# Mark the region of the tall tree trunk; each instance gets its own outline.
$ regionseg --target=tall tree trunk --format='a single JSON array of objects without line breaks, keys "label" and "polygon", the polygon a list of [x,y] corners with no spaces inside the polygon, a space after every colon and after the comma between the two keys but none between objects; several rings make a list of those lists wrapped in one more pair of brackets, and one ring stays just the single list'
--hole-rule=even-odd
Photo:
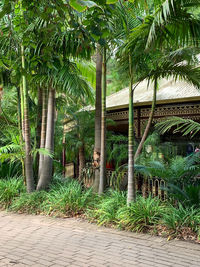
[{"label": "tall tree trunk", "polygon": [[100,167],[100,162],[101,142],[101,98],[102,78],[102,54],[100,50],[100,46],[98,44],[97,48],[96,57],[96,93],[95,112],[95,142],[94,153],[93,157],[95,169],[95,179],[94,183],[93,188],[95,192],[98,192],[99,188],[100,172],[99,165]]},{"label": "tall tree trunk", "polygon": [[[53,153],[54,149],[54,134],[55,114],[55,90],[51,88],[49,91],[48,104],[47,118],[46,137],[45,148],[48,152]],[[39,181],[37,186],[37,190],[41,190],[46,189],[48,188],[52,177],[53,165],[53,158],[47,155],[44,155],[44,157],[40,176]]]},{"label": "tall tree trunk", "polygon": [[[41,131],[42,114],[42,91],[41,87],[38,87],[38,100],[37,111],[36,128],[36,135],[35,139],[36,147],[38,150],[40,147]],[[39,154],[37,154],[34,169],[35,182],[37,185],[38,178],[39,162]]]},{"label": "tall tree trunk", "polygon": [[25,132],[25,130],[24,123],[25,125],[24,118],[24,102],[23,87],[21,82],[20,85],[20,98],[21,102],[20,100],[21,110],[21,121],[22,137],[24,141]]},{"label": "tall tree trunk", "polygon": [[133,97],[133,83],[132,64],[132,60],[130,54],[129,57],[129,69],[130,75],[129,96],[129,125],[128,144],[128,187],[127,202],[128,206],[132,201],[135,201],[136,197],[136,188],[135,183],[136,185],[134,174],[134,129],[134,124]]},{"label": "tall tree trunk", "polygon": [[[17,100],[18,108],[18,124],[19,138],[19,142],[21,146],[23,146],[23,142],[22,129],[22,119],[21,104],[21,96],[20,89],[21,88],[17,87],[17,96],[18,96],[17,98],[18,102]],[[25,178],[25,167],[24,158],[21,158],[22,170],[22,176],[24,180],[25,184],[26,183]]]},{"label": "tall tree trunk", "polygon": [[157,87],[158,86],[157,77],[154,82],[153,98],[152,103],[151,112],[149,116],[148,122],[147,124],[141,140],[138,147],[136,152],[135,155],[134,160],[136,160],[142,151],[144,143],[148,135],[152,122],[154,114],[156,103]]},{"label": "tall tree trunk", "polygon": [[25,135],[24,133],[25,145],[25,168],[26,180],[27,192],[29,193],[34,191],[34,184],[33,169],[33,165],[31,153],[31,145],[30,126],[29,119],[28,100],[28,94],[26,82],[25,71],[25,60],[24,51],[24,47],[22,44],[21,49],[22,68],[23,72],[22,79],[22,83],[24,102],[24,128]]},{"label": "tall tree trunk", "polygon": [[65,140],[66,142],[65,133],[65,129],[63,125],[63,140],[62,144],[63,142],[62,157],[62,161],[63,173],[63,177],[65,177],[66,162],[66,150],[65,143],[66,145]]},{"label": "tall tree trunk", "polygon": [[103,72],[103,76],[102,95],[102,107],[101,126],[101,146],[100,165],[100,177],[99,190],[99,194],[102,194],[104,191],[106,183],[106,89],[107,85],[106,74],[106,49],[104,46],[103,57],[103,62],[102,66]]},{"label": "tall tree trunk", "polygon": [[[47,117],[47,90],[45,87],[42,92],[42,119],[41,126],[40,143],[40,148],[45,148],[46,135]],[[43,167],[44,154],[40,153],[39,158],[38,179],[39,180],[40,178],[41,170]]]},{"label": "tall tree trunk", "polygon": [[79,149],[79,180],[81,180],[82,176],[82,171],[85,166],[85,157],[84,148],[84,144],[80,146]]}]

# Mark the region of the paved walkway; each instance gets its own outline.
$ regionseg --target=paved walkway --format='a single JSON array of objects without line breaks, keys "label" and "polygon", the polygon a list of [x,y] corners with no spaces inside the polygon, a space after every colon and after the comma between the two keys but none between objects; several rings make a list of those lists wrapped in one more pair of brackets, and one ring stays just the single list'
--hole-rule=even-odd
[{"label": "paved walkway", "polygon": [[162,266],[167,267],[172,266],[189,267],[196,266],[200,267],[200,245],[187,242],[177,241],[170,241],[157,237],[152,237],[147,235],[122,232],[94,225],[75,219],[57,219],[38,216],[20,215],[4,212],[0,212],[0,266],[14,266],[18,267],[31,266],[82,266],[122,266],[151,267]]}]

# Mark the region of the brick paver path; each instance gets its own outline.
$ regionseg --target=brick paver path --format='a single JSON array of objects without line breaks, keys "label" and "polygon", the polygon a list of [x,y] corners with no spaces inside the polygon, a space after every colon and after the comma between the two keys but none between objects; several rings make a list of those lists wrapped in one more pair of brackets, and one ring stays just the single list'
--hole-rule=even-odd
[{"label": "brick paver path", "polygon": [[166,267],[173,266],[189,267],[193,266],[200,267],[200,245],[181,241],[170,241],[157,237],[152,237],[147,235],[130,233],[99,227],[80,220],[72,219],[57,219],[38,216],[20,215],[4,212],[0,212],[0,266],[72,266],[123,266],[134,266],[139,267],[143,266],[147,267],[166,266]]}]

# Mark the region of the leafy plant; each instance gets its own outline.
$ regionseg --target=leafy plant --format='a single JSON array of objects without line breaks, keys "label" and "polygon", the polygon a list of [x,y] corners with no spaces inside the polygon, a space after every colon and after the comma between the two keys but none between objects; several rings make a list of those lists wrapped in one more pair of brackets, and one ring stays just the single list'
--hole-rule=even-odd
[{"label": "leafy plant", "polygon": [[33,214],[37,214],[41,213],[41,211],[42,203],[46,200],[47,196],[47,194],[45,191],[41,191],[39,192],[34,192],[30,194],[26,193],[22,193],[18,198],[17,197],[10,207],[12,211],[23,213]]},{"label": "leafy plant", "polygon": [[8,208],[16,197],[20,197],[19,196],[21,192],[25,192],[25,187],[21,178],[11,178],[13,179],[9,179],[5,180],[5,179],[0,180],[0,207],[7,208]]},{"label": "leafy plant", "polygon": [[66,216],[76,215],[82,213],[84,211],[91,200],[92,196],[92,191],[90,190],[85,191],[82,187],[80,183],[78,181],[74,180],[67,179],[67,181],[63,184],[56,184],[51,187],[51,189],[47,195],[47,199],[43,203],[42,207],[45,213],[49,215],[62,216]]},{"label": "leafy plant", "polygon": [[113,191],[110,190],[109,192],[101,197],[100,196],[99,203],[95,205],[94,209],[88,211],[88,216],[91,220],[95,220],[99,225],[103,225],[116,224],[117,220],[116,219],[116,215],[119,208],[125,206],[126,204],[126,193],[123,192]]},{"label": "leafy plant", "polygon": [[129,206],[122,207],[118,212],[117,215],[118,225],[120,228],[132,231],[136,231],[138,232],[146,230],[151,227],[153,227],[157,224],[158,224],[165,211],[165,207],[158,198],[153,198],[150,196],[146,199],[140,196],[139,196],[136,201]]},{"label": "leafy plant", "polygon": [[178,207],[176,208],[172,206],[169,207],[163,215],[162,220],[162,224],[163,224],[175,232],[179,232],[184,227],[188,227],[192,229],[195,232],[199,231],[200,223],[200,213],[199,209],[195,209],[194,207],[190,207],[186,208],[181,204],[179,203]]}]

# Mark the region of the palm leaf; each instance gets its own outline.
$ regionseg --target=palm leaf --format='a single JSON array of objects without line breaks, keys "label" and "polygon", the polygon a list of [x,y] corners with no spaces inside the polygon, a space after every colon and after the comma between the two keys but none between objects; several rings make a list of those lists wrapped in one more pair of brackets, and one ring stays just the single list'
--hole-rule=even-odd
[{"label": "palm leaf", "polygon": [[166,120],[161,122],[156,125],[156,129],[162,134],[163,134],[169,131],[173,128],[175,128],[173,131],[173,133],[181,132],[184,136],[187,135],[195,136],[200,130],[200,124],[190,119],[186,119],[178,117],[171,117]]}]

